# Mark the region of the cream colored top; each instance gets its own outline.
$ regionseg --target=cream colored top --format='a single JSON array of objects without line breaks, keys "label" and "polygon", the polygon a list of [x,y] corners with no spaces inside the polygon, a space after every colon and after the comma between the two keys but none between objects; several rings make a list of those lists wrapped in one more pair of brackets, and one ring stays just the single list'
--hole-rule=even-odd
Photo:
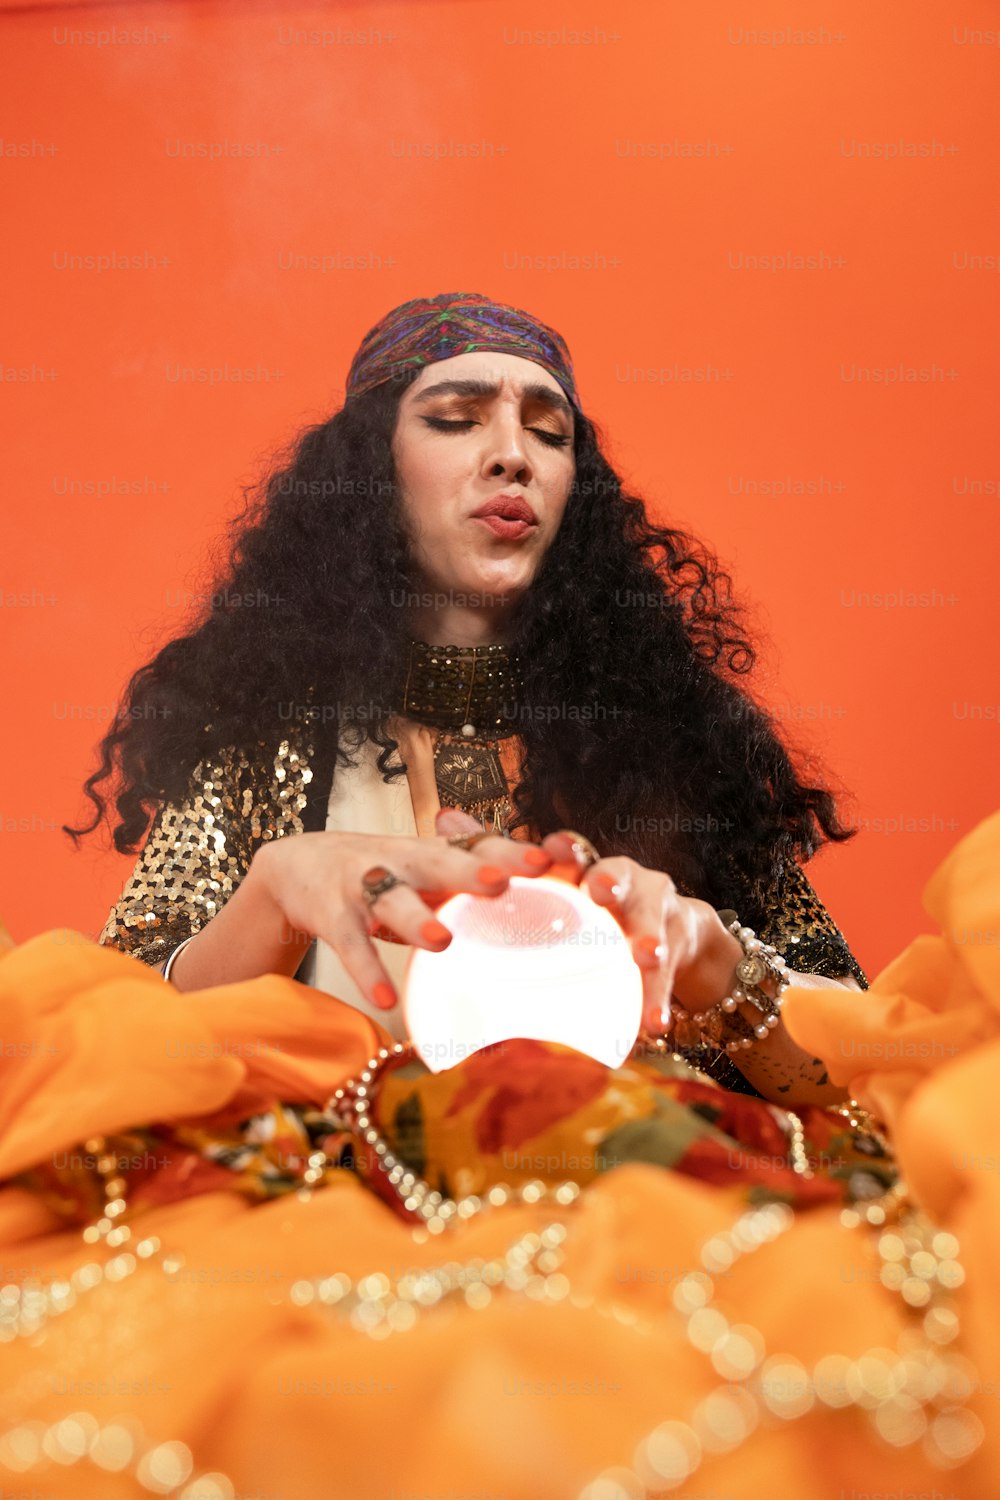
[{"label": "cream colored top", "polygon": [[[377,766],[380,747],[366,740],[357,753],[357,765],[353,768],[337,767],[333,777],[327,811],[325,830],[408,837],[430,837],[435,835],[435,817],[441,806],[434,774],[434,742],[431,730],[415,721],[397,716],[387,722],[388,733],[399,743],[399,754],[407,767],[407,777],[387,784]],[[335,951],[321,939],[314,939],[295,976],[298,980],[350,1003],[389,1030],[397,1040],[407,1040],[401,1004],[386,1012],[367,1002]],[[412,945],[373,938],[373,946],[400,994]]]}]

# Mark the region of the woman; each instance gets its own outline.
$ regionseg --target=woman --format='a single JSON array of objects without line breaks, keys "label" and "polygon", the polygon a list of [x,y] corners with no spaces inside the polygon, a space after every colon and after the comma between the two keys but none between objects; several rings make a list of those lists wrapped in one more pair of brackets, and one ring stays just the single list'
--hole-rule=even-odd
[{"label": "woman", "polygon": [[[922,937],[860,996],[865,981],[795,859],[841,830],[829,794],[799,781],[771,725],[728,675],[753,658],[712,571],[677,533],[651,527],[600,456],[560,338],[521,312],[465,295],[403,305],[369,333],[353,363],[344,410],[304,437],[235,547],[232,584],[206,621],[136,674],[103,758],[121,757],[119,849],[144,832],[147,801],[161,807],[101,945],[56,929],[0,951],[0,1255],[0,1338],[6,1343],[0,1469],[60,1497],[170,1494],[181,1500],[394,1500],[427,1495],[646,1500],[685,1486],[747,1500],[774,1493],[919,1492],[959,1468],[969,1496],[997,1494],[995,1237],[1000,1233],[1000,1184],[971,1155],[991,1129],[1000,1028],[996,950],[955,946],[961,924],[995,925],[998,818],[967,837],[927,888],[941,937]],[[684,1053],[653,1043],[615,1070],[565,1046],[514,1038],[431,1076],[399,1036],[395,989],[406,950],[444,946],[433,914],[451,891],[495,898],[514,872],[575,878],[622,923],[643,973],[646,1023],[685,1040]],[[794,960],[794,984],[771,955],[725,1009],[746,938],[712,903],[731,906]],[[882,1132],[845,1091],[850,1089],[887,1124],[916,1191],[906,1190]],[[725,1089],[684,1057],[730,1073]]]},{"label": "woman", "polygon": [[[889,1186],[876,1135],[854,1132],[834,1109],[787,1111],[636,1062],[612,1072],[568,1049],[513,1044],[499,1060],[480,1054],[428,1081],[389,1071],[388,1036],[357,1009],[279,975],[182,993],[121,953],[59,928],[11,948],[0,930],[0,1342],[0,1469],[6,1493],[111,1500],[152,1493],[184,1500],[343,1500],[488,1495],[516,1500],[652,1500],[652,1496],[726,1495],[741,1500],[805,1491],[821,1500],[870,1493],[997,1497],[1000,1292],[993,1270],[1000,1229],[995,1093],[1000,1054],[1000,951],[987,940],[1000,918],[1000,813],[964,838],[926,886],[925,907],[939,932],[919,936],[861,995],[790,988],[784,1010],[791,1033],[887,1121],[910,1191]],[[409,1183],[365,1122],[375,1114],[379,1131],[425,1180]],[[338,1122],[339,1101],[365,1096],[369,1115]],[[332,1165],[345,1138],[366,1181]],[[484,1164],[488,1191],[469,1197],[464,1175]],[[396,1215],[367,1191],[395,1186]],[[585,1158],[595,1141],[615,1171]],[[519,1193],[494,1186],[521,1173]],[[555,1184],[571,1171],[583,1191]],[[311,1144],[294,1156],[302,1124]]]},{"label": "woman", "polygon": [[[735,681],[755,659],[726,597],[727,578],[683,534],[649,524],[642,502],[625,495],[577,398],[569,353],[561,336],[528,314],[471,293],[405,302],[368,332],[351,366],[344,410],[303,436],[287,466],[271,476],[254,522],[238,529],[231,570],[207,619],[137,672],[87,794],[107,775],[117,754],[124,774],[115,846],[128,850],[146,823],[145,801],[166,799],[131,879],[100,937],[163,969],[181,990],[273,972],[298,975],[400,1029],[397,986],[411,945],[441,949],[450,939],[432,912],[448,892],[501,893],[511,873],[538,874],[585,848],[558,829],[576,828],[605,856],[582,875],[591,896],[616,912],[643,972],[646,1024],[659,1032],[672,993],[685,1054],[733,1088],[788,1102],[832,1102],[844,1096],[778,1025],[765,1038],[753,1004],[720,1014],[744,950],[714,909],[726,906],[779,951],[799,984],[865,986],[868,982],[798,865],[826,839],[846,840],[829,792],[800,780],[773,725]],[[471,850],[454,844],[467,822],[451,812],[436,824],[439,804],[474,810],[496,833]],[[362,881],[373,866],[399,880],[368,905]],[[705,1027],[687,1021],[716,1007]],[[383,937],[368,938],[373,911]]]}]

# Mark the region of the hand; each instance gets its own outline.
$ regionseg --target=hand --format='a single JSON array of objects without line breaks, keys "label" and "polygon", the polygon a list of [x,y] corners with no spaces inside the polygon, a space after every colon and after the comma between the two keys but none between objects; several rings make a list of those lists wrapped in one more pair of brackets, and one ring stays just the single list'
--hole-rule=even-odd
[{"label": "hand", "polygon": [[715,909],[704,901],[680,895],[670,875],[646,868],[627,856],[611,856],[588,866],[582,856],[573,853],[574,834],[565,830],[547,836],[542,843],[562,874],[564,869],[577,885],[584,886],[596,903],[610,910],[631,940],[632,954],[643,973],[643,1028],[657,1033],[670,1028],[672,998],[691,1013],[711,1007],[731,991],[737,963],[744,953],[741,944],[724,926]]},{"label": "hand", "polygon": [[[643,974],[643,1028],[654,1033],[670,1028],[673,1000],[685,1012],[706,1011],[731,992],[743,948],[737,938],[727,931],[714,908],[702,900],[681,896],[669,874],[645,868],[626,856],[609,857],[588,865],[585,855],[573,851],[576,835],[566,830],[546,836],[541,845],[553,861],[550,873],[586,887],[594,902],[609,908],[631,941],[633,955]],[[785,1107],[807,1104],[827,1105],[842,1102],[846,1092],[830,1084],[823,1062],[796,1045],[782,1026],[771,1032],[766,1046],[739,1052],[732,1060],[763,1097]],[[438,827],[449,833],[476,825],[459,812],[439,816]],[[814,975],[795,975],[794,982],[820,987],[838,985],[837,981]]]},{"label": "hand", "polygon": [[[295,933],[324,940],[337,954],[364,996],[381,1009],[391,1009],[399,999],[371,939],[376,930],[387,929],[412,946],[440,952],[452,941],[450,931],[434,917],[434,908],[457,891],[495,897],[507,889],[511,875],[535,876],[547,872],[553,858],[537,845],[490,835],[469,851],[448,844],[445,835],[482,827],[474,818],[452,827],[443,813],[434,838],[328,832],[309,833],[264,844],[255,854],[250,871]],[[363,892],[362,877],[373,866],[382,866],[407,883],[389,889],[370,906]]]}]

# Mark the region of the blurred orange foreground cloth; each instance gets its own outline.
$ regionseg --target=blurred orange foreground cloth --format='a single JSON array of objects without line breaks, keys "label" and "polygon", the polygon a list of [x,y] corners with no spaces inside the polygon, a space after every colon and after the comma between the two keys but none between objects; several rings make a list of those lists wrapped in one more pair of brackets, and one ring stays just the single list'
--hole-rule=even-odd
[{"label": "blurred orange foreground cloth", "polygon": [[[697,1348],[672,1294],[711,1236],[729,1230],[746,1208],[742,1195],[650,1165],[627,1164],[599,1176],[568,1209],[547,1201],[491,1209],[436,1236],[409,1227],[348,1170],[312,1194],[253,1203],[237,1191],[214,1189],[137,1209],[125,1251],[86,1242],[47,1201],[12,1179],[32,1166],[66,1161],[89,1140],[153,1122],[249,1117],[283,1100],[324,1099],[382,1046],[386,1035],[354,1008],[279,976],[182,995],[128,956],[57,928],[0,954],[0,1314],[22,1300],[28,1331],[4,1344],[0,1457],[3,1491],[72,1497],[172,1494],[188,1500],[401,1500],[446,1496],[450,1500],[633,1500],[651,1493],[844,1500],[856,1494],[1000,1497],[1000,1042],[1000,812],[964,837],[927,883],[923,901],[940,934],[918,937],[864,992],[790,988],[783,1012],[792,1035],[886,1124],[911,1195],[956,1240],[965,1280],[953,1297],[960,1333],[946,1351],[965,1382],[954,1416],[947,1391],[924,1409],[909,1396],[883,1408],[879,1426],[857,1400],[838,1407],[795,1393],[795,1376],[826,1356],[869,1357],[854,1369],[876,1405],[920,1312],[883,1283],[877,1230],[843,1224],[839,1206],[798,1211],[791,1228],[715,1275],[714,1302],[789,1394],[783,1415],[741,1396],[718,1406],[707,1430],[698,1406],[728,1381],[713,1365],[711,1323]],[[514,1243],[556,1222],[566,1226],[557,1273],[535,1277],[529,1292],[498,1286],[490,1297],[426,1299],[386,1337],[302,1292],[309,1278],[384,1276],[393,1284],[418,1268],[502,1258]],[[65,1309],[32,1321],[31,1288],[116,1259],[106,1275]],[[899,1440],[933,1423],[940,1442]],[[184,1258],[165,1269],[163,1250]]]}]

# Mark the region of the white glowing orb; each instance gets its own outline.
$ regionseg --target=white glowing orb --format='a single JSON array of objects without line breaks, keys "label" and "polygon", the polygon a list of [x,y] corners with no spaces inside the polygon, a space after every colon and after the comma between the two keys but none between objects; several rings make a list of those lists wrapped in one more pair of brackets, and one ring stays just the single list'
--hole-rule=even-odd
[{"label": "white glowing orb", "polygon": [[440,954],[414,947],[403,982],[402,1005],[408,1034],[429,1070],[435,1073],[450,1068],[481,1048],[517,1037],[563,1043],[611,1067],[622,1066],[635,1044],[642,1018],[642,977],[622,928],[611,913],[574,885],[553,878],[512,876],[507,891],[496,898],[458,894],[440,906],[436,916],[454,934],[450,946]]}]

